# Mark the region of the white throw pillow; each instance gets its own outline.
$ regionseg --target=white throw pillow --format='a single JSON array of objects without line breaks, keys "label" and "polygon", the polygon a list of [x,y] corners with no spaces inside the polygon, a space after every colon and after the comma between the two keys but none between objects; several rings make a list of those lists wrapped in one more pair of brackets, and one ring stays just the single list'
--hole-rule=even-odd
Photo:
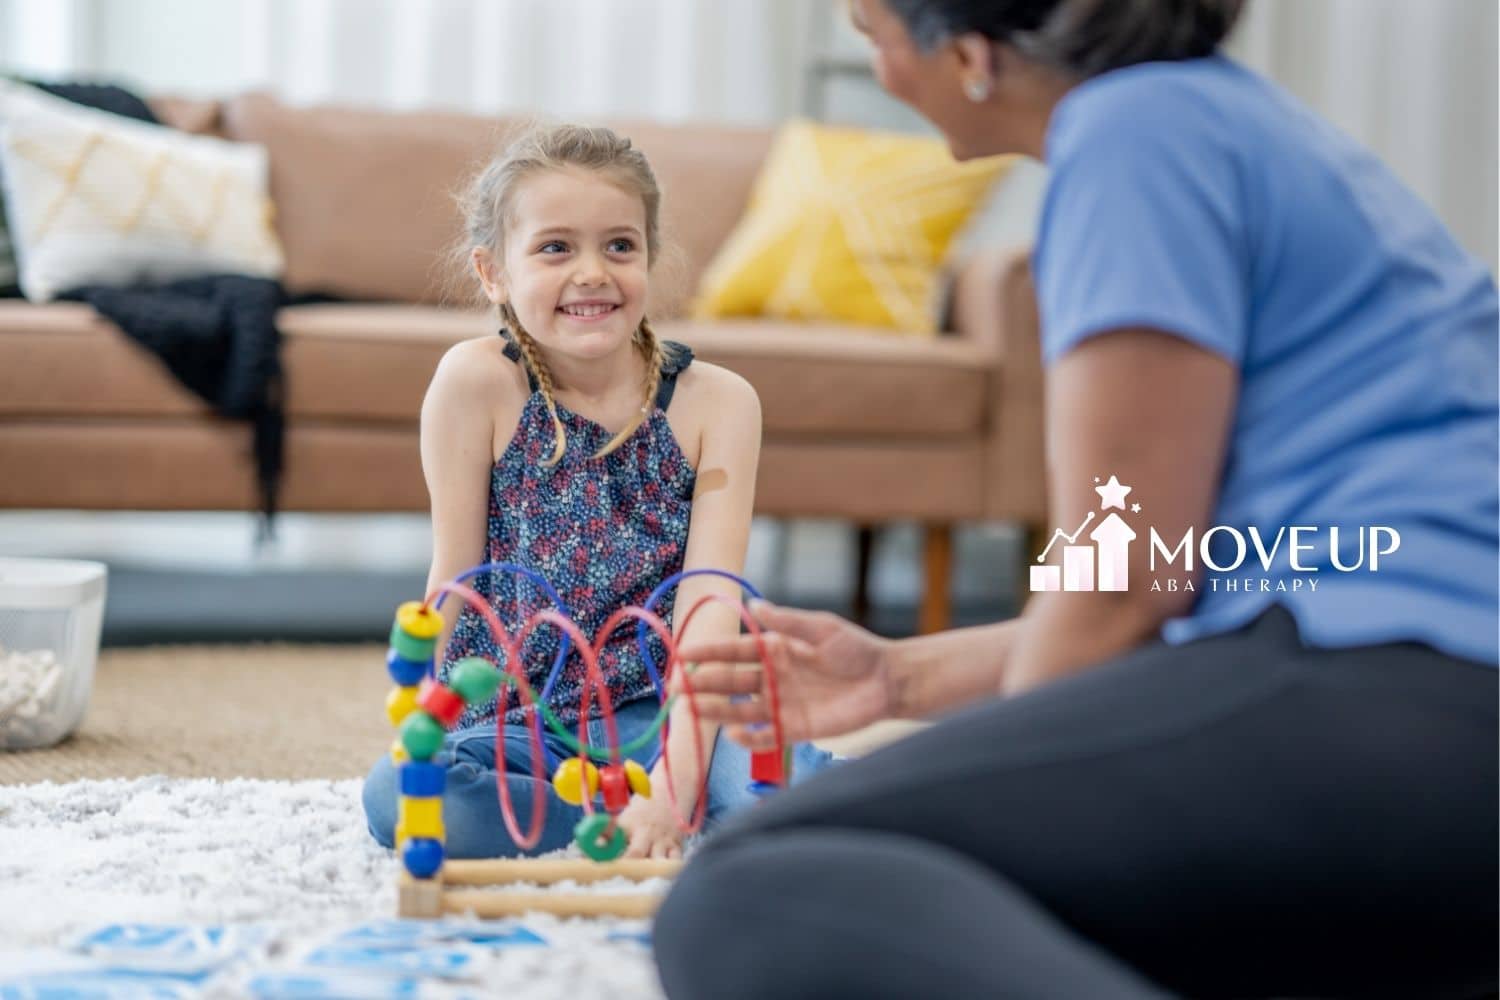
[{"label": "white throw pillow", "polygon": [[30,301],[45,301],[70,288],[88,284],[122,285],[222,272],[274,278],[282,272],[283,258],[272,224],[267,155],[264,147],[193,135],[79,106],[22,84],[0,81],[0,171],[10,232],[19,263],[21,290]]}]

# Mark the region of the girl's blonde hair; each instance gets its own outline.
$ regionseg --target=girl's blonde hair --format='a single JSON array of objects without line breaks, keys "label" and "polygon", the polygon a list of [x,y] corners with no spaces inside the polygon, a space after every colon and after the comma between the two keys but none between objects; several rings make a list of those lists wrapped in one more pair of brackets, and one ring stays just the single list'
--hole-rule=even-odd
[{"label": "girl's blonde hair", "polygon": [[[482,169],[458,198],[465,222],[466,241],[457,254],[467,263],[471,248],[485,247],[499,259],[516,193],[522,181],[541,172],[571,168],[595,171],[641,198],[645,211],[648,267],[657,261],[660,245],[660,189],[645,156],[627,139],[607,128],[572,125],[532,126],[513,138],[502,152]],[[509,302],[500,305],[500,317],[519,348],[525,364],[540,388],[555,428],[556,447],[545,465],[555,465],[566,452],[566,430],[556,409],[553,380],[533,338],[523,327]],[[633,339],[647,366],[641,409],[632,420],[594,455],[599,458],[614,451],[643,423],[654,404],[665,356],[659,339],[644,315]]]}]

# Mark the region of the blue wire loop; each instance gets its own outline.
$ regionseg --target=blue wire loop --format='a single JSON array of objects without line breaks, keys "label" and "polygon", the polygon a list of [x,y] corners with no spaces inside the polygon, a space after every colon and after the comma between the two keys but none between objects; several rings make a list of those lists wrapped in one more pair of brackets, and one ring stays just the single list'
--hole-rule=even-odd
[{"label": "blue wire loop", "polygon": [[[710,568],[702,568],[683,571],[665,579],[651,594],[643,606],[646,611],[654,612],[656,606],[664,597],[666,593],[685,579],[696,576],[714,576],[735,582],[754,599],[762,599],[762,594],[746,579],[728,571]],[[637,645],[646,669],[660,700],[664,701],[666,697],[659,674],[659,668],[649,648],[649,628],[645,621],[637,620]],[[664,751],[664,741],[658,736],[658,748],[646,770],[653,769]]]}]

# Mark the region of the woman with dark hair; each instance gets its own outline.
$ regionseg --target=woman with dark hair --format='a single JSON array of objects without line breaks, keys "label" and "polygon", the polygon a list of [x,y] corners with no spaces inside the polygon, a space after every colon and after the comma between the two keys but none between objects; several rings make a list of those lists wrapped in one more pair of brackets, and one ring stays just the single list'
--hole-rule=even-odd
[{"label": "woman with dark hair", "polygon": [[887,642],[833,616],[761,606],[777,680],[777,719],[751,637],[686,648],[702,711],[749,747],[842,734],[881,718],[946,716],[917,735],[773,797],[707,842],[682,873],[656,919],[655,946],[663,983],[673,997],[1474,997],[1497,989],[1497,306],[1493,280],[1381,164],[1277,88],[1217,52],[1240,7],[1227,0],[853,0],[853,18],[873,42],[880,83],[935,123],[959,159],[1015,151],[1046,160],[1051,175],[1032,261],[1042,322],[1049,494],[1065,567],[1035,566],[1034,597],[1014,622]]}]

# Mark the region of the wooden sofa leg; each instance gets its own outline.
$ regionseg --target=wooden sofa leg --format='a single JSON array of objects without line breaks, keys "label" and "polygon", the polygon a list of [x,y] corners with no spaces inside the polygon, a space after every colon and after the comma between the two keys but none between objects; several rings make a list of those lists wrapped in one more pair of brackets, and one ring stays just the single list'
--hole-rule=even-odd
[{"label": "wooden sofa leg", "polygon": [[856,571],[852,607],[852,620],[864,627],[868,625],[870,609],[870,574],[874,544],[877,530],[873,525],[861,524],[856,527]]},{"label": "wooden sofa leg", "polygon": [[923,537],[924,589],[919,618],[919,629],[922,635],[940,631],[949,627],[951,620],[951,583],[953,552],[953,527],[951,523],[925,524]]}]

